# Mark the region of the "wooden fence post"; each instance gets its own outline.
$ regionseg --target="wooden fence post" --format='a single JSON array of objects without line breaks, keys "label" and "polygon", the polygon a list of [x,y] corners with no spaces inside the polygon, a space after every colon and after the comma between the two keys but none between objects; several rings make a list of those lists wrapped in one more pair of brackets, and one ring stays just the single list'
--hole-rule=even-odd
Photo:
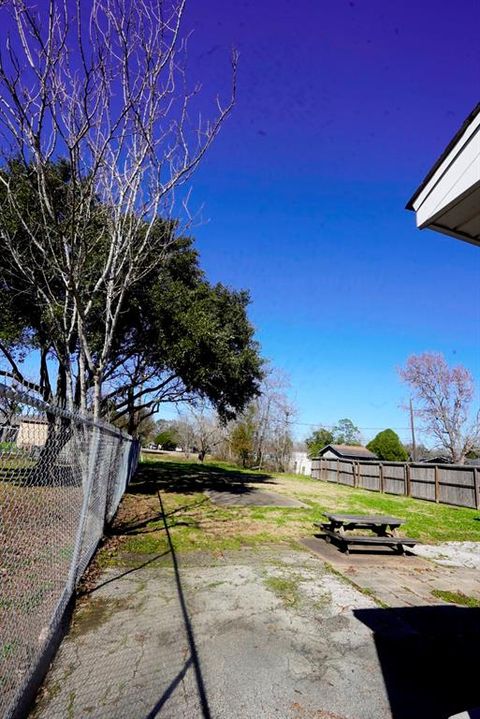
[{"label": "wooden fence post", "polygon": [[352,464],[353,482],[353,486],[354,488],[358,486],[358,480],[356,464],[354,460],[352,460]]},{"label": "wooden fence post", "polygon": [[406,463],[405,466],[405,474],[404,474],[406,482],[405,490],[406,496],[411,496],[411,469],[410,464]]},{"label": "wooden fence post", "polygon": [[382,463],[380,463],[379,466],[379,491],[384,494],[384,467]]},{"label": "wooden fence post", "polygon": [[480,473],[477,467],[473,467],[473,483],[474,487],[475,505],[476,509],[480,509],[479,496],[479,489]]},{"label": "wooden fence post", "polygon": [[435,489],[435,502],[438,503],[439,501],[439,466],[435,465],[434,471]]},{"label": "wooden fence post", "polygon": [[339,483],[339,464],[340,460],[338,459],[337,458],[336,473],[336,482]]}]

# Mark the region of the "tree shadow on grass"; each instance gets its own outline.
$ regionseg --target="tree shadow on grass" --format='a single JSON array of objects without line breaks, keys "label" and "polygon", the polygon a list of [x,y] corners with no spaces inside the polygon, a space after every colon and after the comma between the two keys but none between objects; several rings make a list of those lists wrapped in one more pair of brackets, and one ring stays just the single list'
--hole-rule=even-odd
[{"label": "tree shadow on grass", "polygon": [[251,473],[209,465],[204,465],[196,463],[170,462],[153,462],[140,464],[138,469],[128,488],[128,493],[155,494],[160,490],[169,493],[194,494],[210,490],[220,492],[224,491],[237,494],[251,492],[249,483],[276,484],[273,476],[267,473]]},{"label": "tree shadow on grass", "polygon": [[[480,706],[480,685],[478,679],[478,649],[480,645],[480,609],[445,605],[354,610],[354,615],[373,631],[377,651],[390,704],[392,719],[445,719],[462,711]],[[472,718],[479,715],[471,713]]]}]

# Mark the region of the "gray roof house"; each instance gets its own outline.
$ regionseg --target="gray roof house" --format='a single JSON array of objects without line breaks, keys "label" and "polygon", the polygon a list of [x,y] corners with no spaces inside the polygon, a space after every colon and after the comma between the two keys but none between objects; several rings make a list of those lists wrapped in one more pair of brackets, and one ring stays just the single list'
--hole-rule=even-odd
[{"label": "gray roof house", "polygon": [[373,460],[378,459],[377,455],[369,450],[365,447],[361,446],[330,444],[326,446],[319,452],[318,457],[323,457],[327,459]]}]

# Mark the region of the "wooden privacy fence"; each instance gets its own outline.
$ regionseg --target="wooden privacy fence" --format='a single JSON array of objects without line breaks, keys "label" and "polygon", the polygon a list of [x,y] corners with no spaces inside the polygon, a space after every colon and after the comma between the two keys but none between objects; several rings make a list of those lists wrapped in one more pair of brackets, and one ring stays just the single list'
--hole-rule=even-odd
[{"label": "wooden privacy fence", "polygon": [[480,468],[475,466],[414,463],[384,462],[329,459],[321,457],[312,460],[312,478],[385,493],[405,496],[452,505],[480,509]]}]

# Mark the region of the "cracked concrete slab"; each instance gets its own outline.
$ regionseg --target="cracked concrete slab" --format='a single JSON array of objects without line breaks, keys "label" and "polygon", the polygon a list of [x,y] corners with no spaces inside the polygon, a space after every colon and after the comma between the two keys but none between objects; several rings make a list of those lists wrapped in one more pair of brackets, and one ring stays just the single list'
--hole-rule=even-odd
[{"label": "cracked concrete slab", "polygon": [[173,568],[149,566],[114,580],[120,569],[108,569],[99,580],[98,587],[77,611],[72,629],[62,644],[45,683],[40,701],[31,716],[37,719],[85,719],[142,719],[157,716],[173,719],[203,717],[261,719],[280,717],[334,717],[349,719],[371,719],[373,706],[377,719],[391,717],[371,631],[353,617],[354,609],[374,608],[376,604],[321,567],[320,563],[308,554],[283,549],[273,553],[232,553],[206,567],[181,566],[178,579]]},{"label": "cracked concrete slab", "polygon": [[[30,719],[250,719],[444,719],[468,706],[479,706],[480,694],[476,673],[476,651],[480,637],[479,610],[423,604],[421,596],[412,607],[395,587],[395,579],[389,585],[394,608],[383,608],[309,552],[270,547],[259,550],[230,551],[215,557],[206,552],[175,557],[163,557],[137,569],[117,567],[104,571],[88,598],[81,601],[69,633],[55,658]],[[395,574],[374,567],[371,560],[356,567],[370,583]],[[414,563],[392,556],[396,563],[402,561],[414,571],[426,560],[412,558]],[[435,682],[425,681],[427,667]]]},{"label": "cracked concrete slab", "polygon": [[255,506],[305,508],[309,508],[308,505],[295,498],[273,492],[269,492],[246,485],[242,485],[234,491],[227,491],[207,490],[204,492],[209,498],[214,503],[221,506]]}]

